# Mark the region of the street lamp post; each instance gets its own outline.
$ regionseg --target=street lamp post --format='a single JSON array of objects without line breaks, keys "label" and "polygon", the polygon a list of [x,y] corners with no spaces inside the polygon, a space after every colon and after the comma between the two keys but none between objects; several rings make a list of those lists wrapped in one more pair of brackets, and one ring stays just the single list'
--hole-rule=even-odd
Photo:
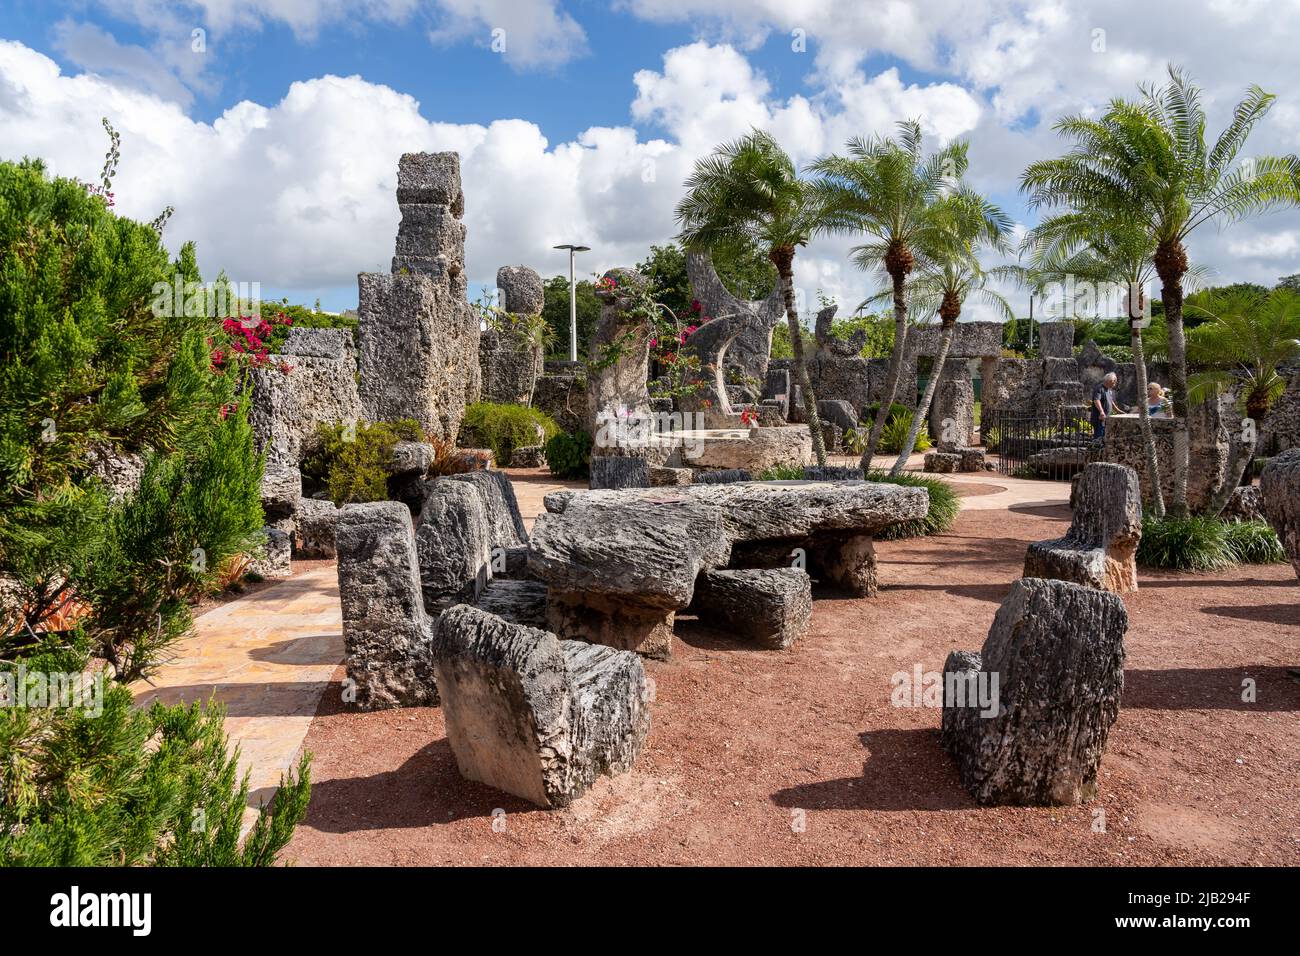
[{"label": "street lamp post", "polygon": [[572,244],[555,245],[555,249],[569,250],[570,296],[570,361],[577,361],[576,289],[575,266],[575,252],[590,251],[590,247]]}]

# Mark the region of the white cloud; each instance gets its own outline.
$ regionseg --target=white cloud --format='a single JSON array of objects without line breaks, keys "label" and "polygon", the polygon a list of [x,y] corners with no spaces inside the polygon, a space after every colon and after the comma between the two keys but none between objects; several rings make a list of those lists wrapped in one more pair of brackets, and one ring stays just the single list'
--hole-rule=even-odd
[{"label": "white cloud", "polygon": [[438,0],[441,16],[437,26],[429,32],[430,39],[438,45],[470,39],[499,53],[508,64],[522,69],[557,66],[587,52],[586,34],[580,24],[550,0]]},{"label": "white cloud", "polygon": [[[939,125],[950,132],[973,123],[979,108],[958,88],[904,86],[893,73],[857,80],[842,99],[773,101],[766,81],[732,47],[695,45],[668,52],[662,72],[639,72],[633,114],[660,123],[672,137],[644,139],[631,126],[591,127],[569,142],[550,144],[535,123],[503,118],[485,125],[440,123],[423,116],[414,98],[357,77],[328,76],[294,83],[280,103],[240,102],[209,124],[191,120],[174,102],[102,75],[64,75],[50,59],[18,43],[0,42],[0,142],[7,144],[5,159],[24,154],[45,157],[55,174],[94,178],[103,150],[99,116],[107,114],[122,134],[122,160],[116,188],[121,213],[146,220],[170,203],[177,211],[166,232],[169,243],[195,239],[204,270],[276,288],[323,289],[352,285],[358,271],[387,270],[398,216],[394,195],[397,158],[403,151],[452,149],[461,153],[466,202],[468,272],[473,282],[491,283],[498,265],[521,262],[553,275],[565,265],[552,245],[579,240],[596,250],[582,259],[587,271],[633,263],[676,233],[673,211],[692,162],[726,136],[760,124],[796,146],[801,161],[835,145],[865,121],[884,127],[934,101]],[[818,286],[858,302],[864,279],[842,264],[846,241],[818,242],[802,259],[800,280],[810,303]]]},{"label": "white cloud", "polygon": [[97,4],[122,21],[136,22],[157,36],[156,49],[176,48],[179,43],[187,49],[192,29],[201,28],[211,32],[214,43],[239,31],[259,30],[270,23],[286,25],[300,41],[312,41],[327,27],[375,23],[404,24],[427,20],[427,35],[436,46],[469,40],[489,49],[495,41],[504,61],[517,68],[555,67],[587,52],[586,35],[581,25],[560,7],[559,0],[319,0],[95,0]]},{"label": "white cloud", "polygon": [[121,44],[110,34],[92,24],[80,23],[65,18],[53,26],[53,45],[71,62],[91,73],[98,74],[124,85],[135,87],[187,106],[194,100],[190,87],[199,81],[199,60],[191,56],[188,83],[181,80],[180,72],[184,67],[174,60],[170,64],[156,51],[141,46]]}]

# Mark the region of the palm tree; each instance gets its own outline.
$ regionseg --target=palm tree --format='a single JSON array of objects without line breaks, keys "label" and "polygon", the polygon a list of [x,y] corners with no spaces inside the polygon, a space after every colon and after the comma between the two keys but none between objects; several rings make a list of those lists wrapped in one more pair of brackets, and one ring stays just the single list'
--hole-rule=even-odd
[{"label": "palm tree", "polygon": [[1300,294],[1282,287],[1265,295],[1241,289],[1224,291],[1212,296],[1204,307],[1190,307],[1211,317],[1209,321],[1189,331],[1187,338],[1189,360],[1204,368],[1190,377],[1190,400],[1195,403],[1235,389],[1244,415],[1241,429],[1230,429],[1232,453],[1223,486],[1207,508],[1210,517],[1220,514],[1253,456],[1257,432],[1272,406],[1288,384],[1278,368],[1300,357]]},{"label": "palm tree", "polygon": [[[941,322],[940,342],[926,390],[914,414],[907,437],[891,470],[891,475],[898,476],[905,466],[928,415],[964,303],[973,297],[995,307],[1007,319],[1014,316],[1013,310],[1003,297],[988,287],[989,280],[1009,277],[1014,271],[1013,266],[984,270],[977,255],[985,247],[1001,252],[1006,250],[1004,235],[1011,227],[1010,219],[998,208],[968,188],[962,187],[956,193],[941,200],[936,214],[941,225],[931,249],[932,257],[912,281],[912,294],[919,314],[926,315],[937,313]],[[892,295],[892,289],[883,291],[868,302]]]},{"label": "palm tree", "polygon": [[825,156],[808,167],[819,176],[812,187],[826,209],[824,228],[830,232],[867,234],[869,241],[852,249],[855,264],[870,271],[883,270],[891,282],[895,332],[881,400],[861,459],[862,468],[869,469],[897,390],[906,344],[908,325],[907,276],[929,263],[939,225],[935,206],[957,178],[965,174],[968,164],[966,143],[956,141],[923,159],[921,126],[915,120],[898,122],[898,139],[876,137],[851,139],[846,145],[848,156]]},{"label": "palm tree", "polygon": [[[1111,284],[1125,290],[1125,308],[1135,369],[1140,425],[1143,436],[1153,515],[1161,517],[1165,512],[1157,452],[1146,399],[1148,381],[1142,329],[1147,306],[1145,290],[1154,277],[1154,242],[1144,230],[1128,222],[1100,223],[1086,215],[1072,211],[1050,217],[1026,234],[1020,251],[1031,255],[1031,266],[1025,273],[1027,284],[1040,291],[1047,286],[1078,280],[1096,285]],[[1199,278],[1205,271],[1194,267],[1188,275]]]},{"label": "palm tree", "polygon": [[794,356],[796,374],[818,464],[825,466],[826,455],[814,392],[809,379],[794,292],[793,263],[797,248],[805,245],[820,227],[822,210],[806,182],[798,177],[795,164],[770,134],[755,129],[738,140],[718,146],[712,154],[697,161],[675,213],[681,228],[679,239],[685,247],[705,251],[743,238],[766,250],[778,272]]},{"label": "palm tree", "polygon": [[1145,229],[1154,245],[1153,263],[1162,285],[1161,295],[1168,327],[1174,412],[1176,419],[1173,500],[1170,511],[1178,518],[1187,515],[1188,409],[1186,344],[1183,326],[1183,279],[1189,268],[1185,242],[1192,230],[1212,220],[1235,221],[1280,205],[1300,205],[1300,163],[1295,156],[1257,157],[1240,164],[1236,160],[1254,126],[1267,114],[1275,98],[1254,85],[1234,110],[1232,120],[1211,147],[1206,142],[1206,119],[1198,91],[1176,67],[1169,66],[1169,82],[1162,88],[1142,87],[1139,101],[1113,100],[1099,120],[1076,115],[1059,120],[1054,129],[1074,142],[1066,156],[1031,163],[1022,176],[1022,189],[1029,194],[1031,207],[1066,206],[1099,222],[1129,221]]}]

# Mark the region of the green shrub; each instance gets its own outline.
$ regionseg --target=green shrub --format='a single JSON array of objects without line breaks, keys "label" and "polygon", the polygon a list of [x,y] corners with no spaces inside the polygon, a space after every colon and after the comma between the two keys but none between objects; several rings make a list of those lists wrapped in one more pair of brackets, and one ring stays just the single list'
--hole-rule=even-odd
[{"label": "green shrub", "polygon": [[[74,180],[47,178],[41,162],[0,163],[0,577],[12,580],[17,593],[0,628],[0,658],[10,642],[31,630],[64,629],[51,615],[75,602],[88,637],[123,682],[147,675],[165,646],[190,627],[190,602],[218,586],[219,570],[231,557],[255,547],[262,519],[259,497],[261,466],[248,427],[247,353],[216,362],[213,352],[229,343],[218,316],[193,314],[183,301],[162,309],[158,289],[201,282],[191,243],[172,262],[155,227],[116,216],[99,193]],[[92,469],[99,453],[139,455],[146,464],[139,488],[113,500]],[[98,188],[107,191],[116,157],[115,144]]]},{"label": "green shrub", "polygon": [[882,540],[892,540],[941,533],[951,528],[961,510],[960,499],[951,486],[941,479],[908,473],[892,476],[887,471],[872,471],[867,473],[866,480],[870,481],[925,488],[929,494],[929,505],[926,517],[893,525],[875,537]]},{"label": "green shrub", "polygon": [[1099,352],[1117,362],[1124,363],[1128,363],[1133,361],[1133,354],[1131,345],[1109,344],[1101,344],[1097,346]]},{"label": "green shrub", "polygon": [[1259,520],[1237,522],[1225,522],[1225,540],[1229,549],[1240,563],[1255,564],[1268,564],[1285,562],[1287,557],[1278,536],[1267,522]]},{"label": "green shrub", "polygon": [[411,418],[394,422],[359,423],[355,425],[322,423],[318,427],[312,449],[304,459],[301,466],[307,486],[304,490],[323,488],[336,505],[388,500],[387,480],[392,448],[399,441],[424,441],[424,435],[418,423]]},{"label": "green shrub", "polygon": [[1201,571],[1221,569],[1235,564],[1237,559],[1228,542],[1225,523],[1217,519],[1200,516],[1156,518],[1147,513],[1143,518],[1142,536],[1136,555],[1137,562],[1143,566],[1168,569]]},{"label": "green shrub", "polygon": [[[911,410],[904,409],[901,413],[893,413],[887,421],[882,432],[877,451],[884,454],[899,454],[902,450],[913,421],[913,414]],[[923,428],[918,432],[913,452],[922,452],[930,448],[931,444],[927,430]]]},{"label": "green shrub", "polygon": [[478,447],[492,449],[499,468],[508,465],[514,447],[544,444],[560,432],[560,428],[550,416],[538,409],[518,405],[480,402],[467,406],[461,426],[459,444],[463,447]]},{"label": "green shrub", "polygon": [[590,461],[593,442],[591,436],[584,432],[580,431],[573,433],[560,432],[551,437],[545,444],[544,452],[548,467],[553,476],[564,479],[585,479],[590,477]]},{"label": "green shrub", "polygon": [[[171,262],[159,238],[168,213],[148,225],[117,217],[107,203],[119,140],[105,121],[113,142],[98,186],[47,177],[40,162],[0,163],[0,576],[10,587],[0,625],[0,865],[260,865],[272,863],[305,812],[310,792],[306,754],[241,847],[239,836],[249,788],[236,784],[237,755],[227,753],[221,707],[135,707],[126,682],[150,674],[165,647],[190,628],[192,601],[221,586],[233,562],[255,547],[263,520],[260,504],[261,458],[255,453],[248,418],[250,366],[266,363],[258,332],[189,305],[200,278],[191,243]],[[114,496],[96,474],[97,465],[130,455],[143,463],[137,486],[124,481]],[[48,694],[48,675],[71,679],[94,674],[88,699]],[[180,304],[158,291],[179,285],[185,296]]]},{"label": "green shrub", "polygon": [[[220,704],[134,708],[131,691],[119,684],[91,685],[91,695],[74,707],[71,700],[0,708],[0,866],[265,866],[273,863],[305,813],[310,796],[309,753],[304,756],[260,815],[241,847],[239,836],[248,796],[248,777],[237,778],[238,751],[229,752],[223,727],[224,709]],[[29,689],[53,674],[83,674],[90,646],[83,640],[63,647],[48,643],[30,651],[23,661]],[[0,672],[17,689],[16,665],[5,662]]]},{"label": "green shrub", "polygon": [[[863,415],[862,422],[869,428],[874,421],[880,405],[880,401],[875,401],[866,406],[863,410]],[[891,403],[886,421],[895,416],[910,414],[910,409],[904,404],[897,402]]]}]

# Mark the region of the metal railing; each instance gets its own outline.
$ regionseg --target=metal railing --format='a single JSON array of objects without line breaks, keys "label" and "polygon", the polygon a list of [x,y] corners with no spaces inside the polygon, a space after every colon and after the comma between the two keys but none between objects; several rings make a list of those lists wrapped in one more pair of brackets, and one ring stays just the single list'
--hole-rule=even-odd
[{"label": "metal railing", "polygon": [[1057,409],[1026,413],[1018,410],[991,410],[981,420],[981,439],[987,450],[997,456],[999,474],[1015,477],[1064,481],[1069,480],[1089,463],[1100,460],[1102,449],[1100,440],[1095,440],[1085,406],[1064,406]]}]

